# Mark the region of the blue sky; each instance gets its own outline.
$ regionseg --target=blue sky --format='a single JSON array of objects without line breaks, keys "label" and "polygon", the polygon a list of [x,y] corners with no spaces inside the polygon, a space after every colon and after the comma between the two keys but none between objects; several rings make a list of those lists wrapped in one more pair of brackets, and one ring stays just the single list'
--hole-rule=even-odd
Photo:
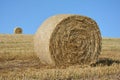
[{"label": "blue sky", "polygon": [[40,25],[49,17],[58,14],[75,14],[84,15],[90,17],[96,21],[99,26],[101,33],[103,37],[115,37],[120,38],[120,0],[0,0],[0,34],[12,34],[15,27],[18,26],[22,28],[24,32],[24,34],[34,34],[37,30]]}]

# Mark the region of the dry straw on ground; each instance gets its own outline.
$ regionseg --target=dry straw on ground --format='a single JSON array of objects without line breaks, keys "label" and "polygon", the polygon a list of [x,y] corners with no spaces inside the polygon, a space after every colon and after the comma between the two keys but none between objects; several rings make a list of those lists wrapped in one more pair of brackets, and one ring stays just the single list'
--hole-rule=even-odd
[{"label": "dry straw on ground", "polygon": [[101,51],[101,36],[100,31],[95,21],[90,18],[84,16],[76,15],[70,15],[66,14],[68,15],[58,15],[51,17],[44,22],[39,28],[35,35],[34,40],[35,51],[40,59],[42,63],[53,65],[65,65],[82,64],[88,64],[96,60]]},{"label": "dry straw on ground", "polygon": [[22,34],[22,28],[18,27],[17,26],[14,30],[14,34]]}]

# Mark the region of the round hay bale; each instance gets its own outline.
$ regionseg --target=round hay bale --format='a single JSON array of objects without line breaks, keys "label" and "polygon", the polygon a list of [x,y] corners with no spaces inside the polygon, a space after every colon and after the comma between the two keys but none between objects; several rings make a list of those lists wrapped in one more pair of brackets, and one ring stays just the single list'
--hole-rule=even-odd
[{"label": "round hay bale", "polygon": [[97,59],[99,54],[100,54],[101,50],[101,34],[99,29],[95,21],[90,18],[85,16],[75,15],[71,15],[65,14],[67,15],[59,15],[53,16],[46,20],[39,28],[35,35],[34,39],[34,43],[35,51],[40,59],[42,63],[46,64],[55,65],[65,65],[82,64],[89,64]]},{"label": "round hay bale", "polygon": [[17,26],[14,30],[14,34],[22,34],[22,28],[18,27]]}]

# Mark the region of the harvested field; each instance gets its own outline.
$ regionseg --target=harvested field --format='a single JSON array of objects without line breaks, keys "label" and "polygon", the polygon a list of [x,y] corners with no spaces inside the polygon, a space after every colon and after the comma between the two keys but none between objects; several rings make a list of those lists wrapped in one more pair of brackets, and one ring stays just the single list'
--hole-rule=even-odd
[{"label": "harvested field", "polygon": [[11,34],[13,35],[8,34],[4,35],[0,34],[0,60],[5,60],[9,59],[7,60],[12,59],[10,60],[15,59],[25,58],[29,57],[27,56],[28,54],[30,58],[31,55],[31,57],[34,56],[33,45],[33,37],[32,39],[33,35],[25,35],[21,34],[17,35],[18,34]]},{"label": "harvested field", "polygon": [[39,59],[35,54],[33,48],[33,35],[21,35],[23,34],[17,35],[10,35],[0,34],[0,80],[61,80],[59,79],[64,80],[120,80],[120,39],[108,38],[103,38],[102,43],[102,52],[100,56],[99,55],[99,59],[96,63],[89,65],[77,65],[66,67],[63,66],[59,67],[49,66],[42,64],[41,63]]}]

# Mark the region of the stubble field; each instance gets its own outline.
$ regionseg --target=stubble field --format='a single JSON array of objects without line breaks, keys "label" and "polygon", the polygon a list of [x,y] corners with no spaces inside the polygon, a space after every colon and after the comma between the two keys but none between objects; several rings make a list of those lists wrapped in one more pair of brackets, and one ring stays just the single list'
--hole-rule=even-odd
[{"label": "stubble field", "polygon": [[98,61],[97,62],[90,65],[83,65],[65,66],[58,67],[52,66],[48,66],[44,64],[42,64],[34,52],[33,41],[33,35],[24,35],[22,34],[18,35],[0,34],[0,80],[120,80],[120,39],[112,38],[103,38],[102,43],[102,51]]}]

